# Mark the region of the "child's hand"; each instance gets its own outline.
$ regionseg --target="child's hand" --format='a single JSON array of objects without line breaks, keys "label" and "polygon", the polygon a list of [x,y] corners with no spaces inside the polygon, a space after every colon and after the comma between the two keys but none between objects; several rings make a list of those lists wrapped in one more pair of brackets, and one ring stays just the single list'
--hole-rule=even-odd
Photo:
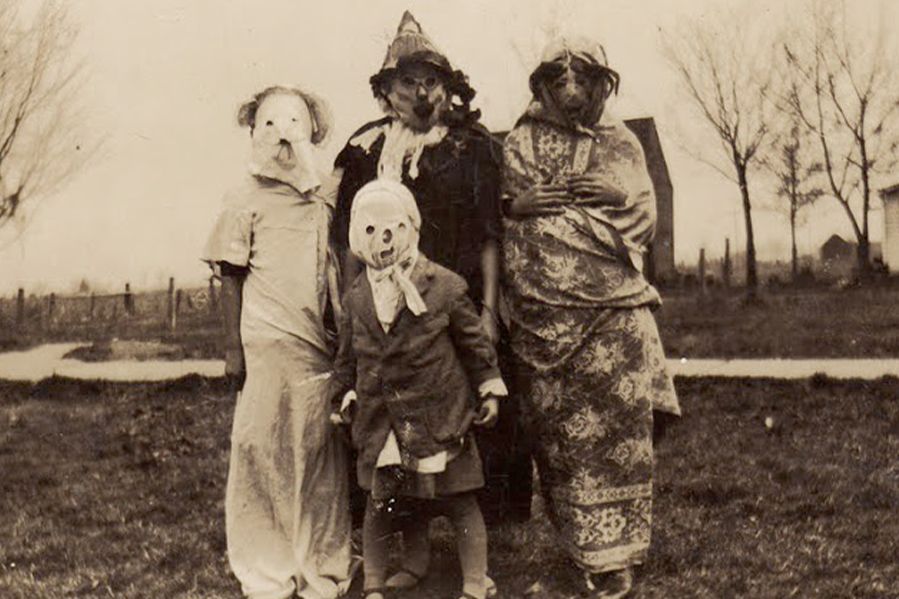
[{"label": "child's hand", "polygon": [[494,397],[487,397],[482,403],[474,423],[479,426],[483,426],[487,428],[491,428],[497,423],[499,412],[499,407],[498,400]]},{"label": "child's hand", "polygon": [[352,423],[353,417],[353,408],[357,398],[355,391],[351,390],[346,393],[343,397],[339,411],[334,412],[329,416],[329,420],[336,425],[347,425]]}]

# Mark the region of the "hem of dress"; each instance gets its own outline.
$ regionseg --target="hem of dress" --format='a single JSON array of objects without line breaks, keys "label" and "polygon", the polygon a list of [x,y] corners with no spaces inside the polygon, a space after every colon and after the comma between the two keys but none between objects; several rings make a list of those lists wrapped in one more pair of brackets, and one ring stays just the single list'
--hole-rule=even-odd
[{"label": "hem of dress", "polygon": [[641,542],[599,551],[585,551],[569,545],[566,549],[569,556],[580,569],[595,574],[619,570],[643,564],[646,560],[649,544]]}]

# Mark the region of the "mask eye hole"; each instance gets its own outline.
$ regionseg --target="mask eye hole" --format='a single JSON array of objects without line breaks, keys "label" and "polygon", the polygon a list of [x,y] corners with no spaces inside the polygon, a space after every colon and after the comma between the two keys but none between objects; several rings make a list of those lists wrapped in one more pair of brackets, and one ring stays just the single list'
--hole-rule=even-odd
[{"label": "mask eye hole", "polygon": [[372,235],[374,233],[375,229],[373,225],[368,225],[365,230],[368,235]]},{"label": "mask eye hole", "polygon": [[397,225],[398,230],[403,231],[406,229],[406,224],[401,222]]},{"label": "mask eye hole", "polygon": [[292,122],[298,122],[298,119],[295,117],[291,118]]},{"label": "mask eye hole", "polygon": [[274,124],[272,120],[268,120],[267,122],[266,120],[266,126],[273,126],[273,124]]}]

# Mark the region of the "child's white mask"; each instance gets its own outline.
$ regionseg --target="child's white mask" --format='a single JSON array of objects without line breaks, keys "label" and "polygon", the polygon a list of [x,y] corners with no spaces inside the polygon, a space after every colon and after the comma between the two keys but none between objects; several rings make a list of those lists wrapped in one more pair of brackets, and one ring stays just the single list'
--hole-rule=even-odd
[{"label": "child's white mask", "polygon": [[405,186],[392,180],[378,179],[367,184],[358,191],[353,201],[349,231],[350,248],[353,254],[373,269],[382,270],[397,264],[402,268],[404,263],[417,255],[421,218],[414,197]]},{"label": "child's white mask", "polygon": [[252,134],[252,155],[250,165],[250,173],[280,181],[289,184],[299,191],[304,193],[320,186],[321,182],[318,176],[313,153],[313,118],[304,99],[297,94],[279,91],[265,96],[256,109]]}]

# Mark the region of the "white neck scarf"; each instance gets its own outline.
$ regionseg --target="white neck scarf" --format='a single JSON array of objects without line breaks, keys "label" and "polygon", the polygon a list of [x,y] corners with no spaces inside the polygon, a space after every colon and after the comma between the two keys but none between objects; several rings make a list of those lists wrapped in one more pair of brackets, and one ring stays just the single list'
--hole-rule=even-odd
[{"label": "white neck scarf", "polygon": [[370,266],[366,266],[366,275],[371,287],[377,318],[383,330],[388,333],[402,306],[401,300],[416,317],[428,311],[426,305],[410,277],[418,258],[418,248],[411,248],[410,255],[386,268],[377,270]]},{"label": "white neck scarf", "polygon": [[418,163],[425,147],[435,145],[444,139],[448,131],[448,127],[441,125],[436,125],[426,132],[422,133],[409,128],[399,118],[394,118],[385,131],[385,137],[378,164],[378,176],[398,181],[402,180],[403,167],[405,162],[409,163],[409,177],[414,180],[419,174]]}]

